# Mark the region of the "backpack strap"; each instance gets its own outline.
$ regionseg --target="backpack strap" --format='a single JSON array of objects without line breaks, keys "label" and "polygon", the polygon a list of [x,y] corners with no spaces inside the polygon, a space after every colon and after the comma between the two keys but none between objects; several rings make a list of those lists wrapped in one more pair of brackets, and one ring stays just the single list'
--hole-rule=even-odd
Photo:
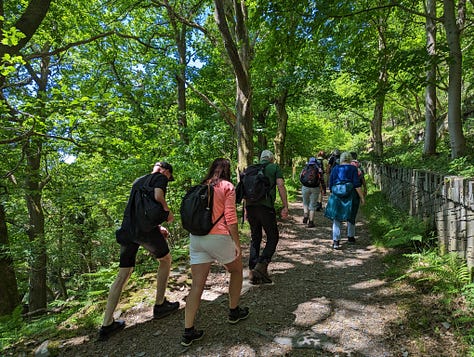
[{"label": "backpack strap", "polygon": [[[208,191],[208,202],[207,207],[210,208],[211,200],[211,188],[210,190],[211,185],[208,181],[207,185]],[[224,212],[222,212],[222,213],[218,219],[214,222],[213,222],[211,230],[220,220],[221,220],[224,215]],[[212,198],[213,200],[214,198],[214,194]]]}]

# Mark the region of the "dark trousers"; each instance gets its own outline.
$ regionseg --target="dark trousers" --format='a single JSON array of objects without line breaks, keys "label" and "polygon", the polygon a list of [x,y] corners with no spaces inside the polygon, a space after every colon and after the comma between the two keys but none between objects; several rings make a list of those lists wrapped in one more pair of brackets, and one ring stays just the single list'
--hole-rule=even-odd
[{"label": "dark trousers", "polygon": [[[249,222],[251,230],[251,241],[249,263],[249,268],[253,269],[258,262],[270,263],[273,255],[275,253],[279,238],[278,226],[277,225],[275,209],[264,206],[247,206],[246,209],[248,222]],[[263,235],[262,228],[266,235],[266,243],[261,255],[260,251]]]}]

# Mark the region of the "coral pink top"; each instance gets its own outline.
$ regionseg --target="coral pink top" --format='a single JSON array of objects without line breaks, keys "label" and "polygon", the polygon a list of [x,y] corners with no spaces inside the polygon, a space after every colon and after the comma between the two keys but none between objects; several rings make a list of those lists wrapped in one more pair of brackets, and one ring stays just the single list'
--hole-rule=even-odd
[{"label": "coral pink top", "polygon": [[234,186],[230,181],[222,180],[214,186],[213,213],[212,217],[214,222],[224,213],[224,215],[211,230],[208,234],[219,234],[230,235],[227,225],[234,224],[238,222],[236,207],[236,199]]}]

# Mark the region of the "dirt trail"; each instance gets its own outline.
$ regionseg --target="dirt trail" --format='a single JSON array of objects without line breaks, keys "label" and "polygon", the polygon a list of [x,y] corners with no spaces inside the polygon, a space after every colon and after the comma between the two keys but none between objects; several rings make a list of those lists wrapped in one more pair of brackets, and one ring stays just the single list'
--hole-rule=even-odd
[{"label": "dirt trail", "polygon": [[[206,331],[204,338],[185,349],[179,344],[184,322],[184,299],[187,294],[186,281],[186,267],[173,273],[173,290],[168,295],[171,300],[178,299],[182,302],[179,312],[162,320],[151,320],[151,305],[146,303],[128,310],[122,317],[127,321],[127,328],[104,343],[95,341],[95,331],[88,331],[82,336],[64,342],[60,349],[60,356],[288,356],[458,356],[450,344],[452,338],[448,336],[444,342],[428,333],[415,342],[403,332],[407,324],[406,309],[399,309],[403,302],[413,300],[414,290],[408,286],[400,285],[394,286],[381,278],[386,267],[382,261],[385,253],[371,245],[366,226],[362,219],[357,223],[356,244],[351,245],[343,238],[341,251],[331,249],[331,222],[325,218],[321,212],[316,213],[315,228],[309,229],[301,223],[302,215],[301,201],[290,206],[290,219],[280,224],[281,239],[274,260],[268,268],[275,284],[255,287],[245,281],[241,305],[250,307],[251,314],[248,319],[234,325],[227,324],[227,274],[223,268],[214,265],[195,326]],[[244,247],[244,261],[247,261],[248,247]],[[150,284],[150,298],[154,292],[154,284]],[[424,299],[419,298],[420,305]]]}]

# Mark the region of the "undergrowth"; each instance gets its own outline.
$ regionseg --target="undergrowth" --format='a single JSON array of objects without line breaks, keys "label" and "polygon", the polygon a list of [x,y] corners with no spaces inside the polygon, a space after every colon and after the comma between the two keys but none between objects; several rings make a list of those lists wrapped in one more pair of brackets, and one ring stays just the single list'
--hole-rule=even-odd
[{"label": "undergrowth", "polygon": [[[67,284],[72,287],[68,291],[69,297],[65,299],[56,299],[48,304],[49,314],[29,319],[23,316],[23,309],[21,305],[10,315],[0,317],[0,351],[6,351],[15,346],[20,349],[28,347],[20,347],[30,345],[33,340],[35,344],[43,341],[46,335],[49,340],[70,338],[78,335],[82,330],[90,332],[96,330],[101,324],[106,301],[109,289],[115,278],[118,270],[118,263],[114,262],[108,267],[93,273],[82,274]],[[137,265],[127,284],[127,288],[122,292],[121,301],[122,307],[126,309],[128,299],[133,303],[137,299],[149,299],[154,300],[154,295],[150,297],[143,296],[143,292],[137,296],[136,292],[150,286],[150,279],[156,275],[158,265],[156,260],[140,249],[137,258]],[[187,248],[175,242],[172,250],[173,264],[182,264],[183,259],[187,259]],[[50,343],[48,347],[50,353],[54,354],[55,343]],[[17,349],[15,354],[20,353]],[[26,350],[21,352],[28,353]]]},{"label": "undergrowth", "polygon": [[[388,204],[383,194],[371,187],[366,203],[362,208],[369,223],[369,229],[375,245],[391,249],[391,253],[387,255],[386,261],[389,266],[385,275],[395,281],[404,281],[412,285],[423,293],[439,295],[443,308],[450,316],[446,318],[451,324],[457,335],[462,337],[474,357],[474,284],[471,283],[472,279],[471,273],[464,260],[454,254],[439,254],[436,237],[426,226],[424,222],[412,217]],[[417,314],[417,308],[413,308],[413,314]]]}]

